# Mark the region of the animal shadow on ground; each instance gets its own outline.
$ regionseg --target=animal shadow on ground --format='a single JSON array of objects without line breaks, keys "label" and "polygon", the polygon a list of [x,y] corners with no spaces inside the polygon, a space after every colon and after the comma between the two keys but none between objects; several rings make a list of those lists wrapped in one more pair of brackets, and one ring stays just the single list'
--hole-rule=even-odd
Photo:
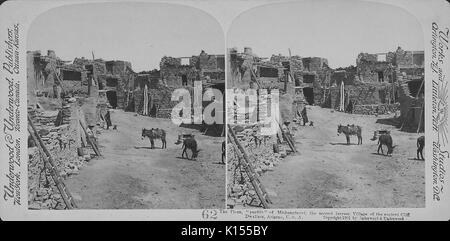
[{"label": "animal shadow on ground", "polygon": [[409,158],[406,160],[419,161],[424,161],[426,160],[418,159],[416,158],[418,157],[412,157],[414,158]]},{"label": "animal shadow on ground", "polygon": [[373,152],[370,154],[374,155],[379,156],[392,157],[388,155],[387,155],[385,151],[385,154],[377,153],[378,152]]},{"label": "animal shadow on ground", "polygon": [[178,159],[190,161],[199,161],[196,159],[190,159],[179,156],[180,157],[175,157]]},{"label": "animal shadow on ground", "polygon": [[332,145],[342,145],[347,146],[354,145],[358,145],[355,143],[349,143],[351,144],[343,143],[329,143]]},{"label": "animal shadow on ground", "polygon": [[152,148],[147,146],[143,146],[139,147],[138,146],[134,146],[135,149],[151,149],[149,150],[158,149],[163,149],[160,147],[156,147]]}]

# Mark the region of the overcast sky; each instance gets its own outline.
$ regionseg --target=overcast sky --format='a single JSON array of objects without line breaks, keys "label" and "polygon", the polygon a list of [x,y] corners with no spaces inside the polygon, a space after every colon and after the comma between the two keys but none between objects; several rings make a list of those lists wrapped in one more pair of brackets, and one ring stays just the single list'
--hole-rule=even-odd
[{"label": "overcast sky", "polygon": [[199,10],[187,7],[162,4],[116,3],[101,4],[81,4],[56,8],[42,14],[34,21],[29,30],[27,50],[41,50],[44,55],[49,48],[55,50],[57,56],[63,59],[72,61],[76,57],[92,58],[91,51],[94,51],[95,58],[102,58],[106,60],[122,60],[131,61],[134,71],[150,70],[159,67],[159,62],[164,55],[176,57],[185,57],[199,54],[202,49],[211,54],[224,54],[224,35],[221,27],[214,18]]},{"label": "overcast sky", "polygon": [[292,55],[309,56],[315,56],[327,58],[331,67],[343,67],[355,64],[357,55],[361,52],[380,53],[396,50],[399,45],[406,50],[424,50],[423,35],[421,27],[415,18],[403,10],[393,6],[383,4],[346,1],[312,1],[303,3],[273,4],[249,10],[235,19],[228,33],[228,47],[238,47],[240,53],[246,45],[252,48],[254,53],[262,57],[269,57],[273,54],[280,54],[289,55],[288,48],[291,48]]}]

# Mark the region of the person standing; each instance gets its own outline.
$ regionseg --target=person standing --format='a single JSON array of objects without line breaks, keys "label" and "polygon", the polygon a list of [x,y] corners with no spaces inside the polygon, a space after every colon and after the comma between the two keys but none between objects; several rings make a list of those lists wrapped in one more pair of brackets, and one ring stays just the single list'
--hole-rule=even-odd
[{"label": "person standing", "polygon": [[108,109],[107,112],[105,115],[105,119],[107,126],[107,130],[109,130],[109,127],[113,125],[112,124],[111,119],[110,112]]},{"label": "person standing", "polygon": [[301,113],[303,121],[303,126],[305,126],[307,122],[309,122],[307,114],[306,106],[305,105]]}]

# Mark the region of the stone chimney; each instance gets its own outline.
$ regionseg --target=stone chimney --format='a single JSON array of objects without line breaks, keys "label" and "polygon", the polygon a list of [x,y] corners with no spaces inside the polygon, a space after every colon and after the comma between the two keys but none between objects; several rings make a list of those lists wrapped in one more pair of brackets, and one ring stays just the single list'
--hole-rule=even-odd
[{"label": "stone chimney", "polygon": [[252,48],[250,47],[244,47],[244,53],[248,55],[253,55],[252,50]]},{"label": "stone chimney", "polygon": [[56,58],[56,55],[54,50],[48,50],[47,56],[51,57],[52,58]]}]

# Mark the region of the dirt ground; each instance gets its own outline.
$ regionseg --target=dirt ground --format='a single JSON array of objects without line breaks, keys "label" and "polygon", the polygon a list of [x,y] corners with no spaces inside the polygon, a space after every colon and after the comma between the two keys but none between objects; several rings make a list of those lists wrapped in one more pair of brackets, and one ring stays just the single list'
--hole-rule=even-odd
[{"label": "dirt ground", "polygon": [[[296,146],[299,151],[296,155],[289,155],[271,172],[263,174],[262,181],[273,201],[272,208],[378,208],[399,207],[412,208],[425,206],[425,172],[424,161],[416,159],[416,140],[421,134],[401,132],[391,125],[376,123],[378,119],[386,119],[393,116],[367,116],[342,113],[314,106],[308,106],[308,118],[314,122],[314,126],[299,126],[295,136]],[[377,155],[377,141],[371,141],[374,131],[380,129],[389,129],[393,138],[394,145],[398,145],[395,149],[392,157]],[[345,135],[337,135],[337,124],[353,124],[362,126],[363,136],[363,145],[357,145],[357,136],[351,136],[351,145],[346,145]]]},{"label": "dirt ground", "polygon": [[[225,208],[225,167],[221,163],[221,144],[224,137],[215,137],[205,136],[196,130],[177,127],[170,120],[151,118],[120,110],[115,110],[111,115],[113,123],[118,125],[118,130],[102,130],[98,140],[103,157],[93,159],[81,170],[79,174],[66,180],[66,184],[74,197],[77,204],[81,209],[168,209]],[[194,133],[200,149],[199,156],[196,161],[181,158],[181,145],[175,145],[178,133]],[[141,139],[141,128],[163,128],[167,133],[167,149],[161,149],[161,140],[155,140],[156,149],[150,149],[150,142],[148,138]]]}]

